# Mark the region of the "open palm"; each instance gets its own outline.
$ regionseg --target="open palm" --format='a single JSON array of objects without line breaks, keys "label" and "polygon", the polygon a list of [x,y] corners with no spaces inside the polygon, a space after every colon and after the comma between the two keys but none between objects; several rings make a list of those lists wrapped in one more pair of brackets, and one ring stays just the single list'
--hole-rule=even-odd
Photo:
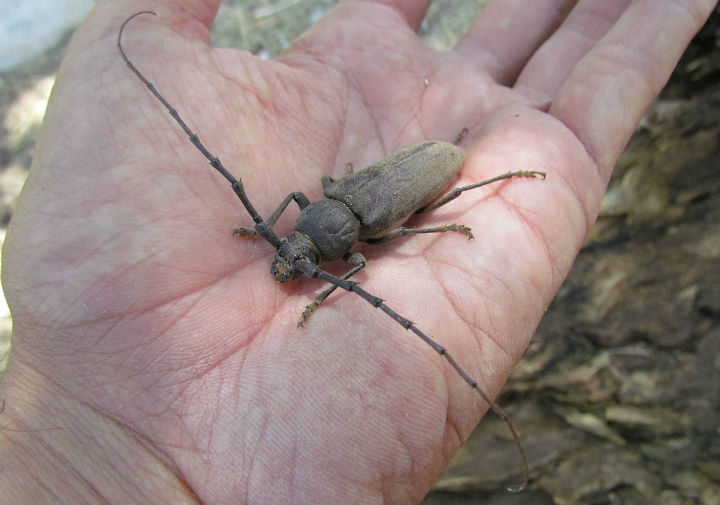
[{"label": "open palm", "polygon": [[[457,184],[468,184],[509,170],[528,169],[548,172],[547,180],[513,180],[476,190],[413,223],[462,223],[474,229],[475,241],[456,234],[409,237],[381,246],[359,246],[370,263],[355,279],[447,348],[488,393],[495,395],[526,347],[541,316],[566,275],[588,229],[594,221],[610,171],[641,114],[660,89],[690,37],[698,29],[714,2],[661,3],[663,12],[646,2],[582,2],[566,17],[575,2],[561,1],[556,11],[537,3],[497,2],[484,11],[464,40],[451,53],[430,50],[415,36],[426,2],[343,2],[276,61],[261,61],[248,53],[208,47],[208,29],[218,2],[100,2],[69,45],[48,112],[32,170],[14,217],[4,251],[3,281],[15,324],[15,342],[6,384],[26,384],[5,390],[6,413],[19,426],[36,431],[57,454],[67,441],[56,428],[75,427],[82,453],[93,455],[97,471],[85,479],[107,500],[181,500],[193,495],[204,501],[323,502],[415,501],[421,498],[488,406],[425,344],[355,295],[336,292],[301,330],[294,323],[321,284],[307,279],[279,286],[268,272],[274,250],[264,241],[233,238],[232,228],[253,224],[226,181],[212,169],[117,55],[114,41],[121,22],[132,13],[150,7],[159,15],[138,17],[127,27],[123,44],[128,55],[235,176],[241,178],[254,207],[266,218],[290,191],[303,191],[313,200],[321,198],[320,176],[338,177],[405,146],[425,140],[451,140],[465,127],[467,159]],[[274,228],[279,235],[290,232],[294,205]],[[108,486],[106,466],[117,478],[116,486]],[[325,266],[338,274],[347,268],[340,263]]]}]

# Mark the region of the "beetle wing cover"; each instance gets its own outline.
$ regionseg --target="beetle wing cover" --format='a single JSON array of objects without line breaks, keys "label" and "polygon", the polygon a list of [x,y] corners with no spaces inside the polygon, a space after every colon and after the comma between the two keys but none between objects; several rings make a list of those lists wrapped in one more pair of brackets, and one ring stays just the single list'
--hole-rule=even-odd
[{"label": "beetle wing cover", "polygon": [[361,221],[360,240],[384,236],[392,229],[397,227],[413,213],[427,204],[449,185],[462,165],[464,151],[455,145],[443,142],[426,142],[399,150],[380,161],[337,180],[324,182],[324,193],[327,198],[341,201],[346,204]]}]

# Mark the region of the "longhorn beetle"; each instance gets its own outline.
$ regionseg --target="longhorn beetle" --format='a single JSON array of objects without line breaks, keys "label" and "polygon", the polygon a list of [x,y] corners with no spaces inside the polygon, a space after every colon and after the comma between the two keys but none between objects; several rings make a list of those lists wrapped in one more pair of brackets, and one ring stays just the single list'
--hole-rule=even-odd
[{"label": "longhorn beetle", "polygon": [[[229,181],[233,190],[255,223],[254,230],[239,228],[234,230],[233,235],[262,237],[278,251],[270,269],[277,281],[284,282],[303,276],[322,279],[330,283],[306,308],[297,323],[300,327],[327,297],[338,287],[358,295],[374,307],[381,310],[407,330],[411,331],[443,357],[467,384],[477,392],[495,414],[505,422],[522,457],[524,472],[522,485],[507,489],[514,492],[522,490],[528,483],[528,461],[521,442],[510,420],[499,407],[459,365],[446,349],[424,333],[413,323],[390,308],[379,298],[370,294],[349,278],[367,265],[363,254],[349,252],[355,242],[382,243],[410,234],[422,233],[459,232],[471,239],[473,235],[468,227],[455,224],[424,228],[406,228],[401,225],[413,214],[431,211],[458,197],[462,192],[513,177],[545,177],[546,173],[537,171],[513,171],[467,186],[452,189],[434,200],[450,183],[462,166],[464,153],[457,145],[466,131],[460,134],[454,144],[443,142],[426,142],[403,149],[370,166],[336,180],[326,177],[321,178],[326,199],[311,203],[302,192],[294,192],[288,195],[265,222],[249,201],[240,179],[235,178],[201,142],[177,112],[126,56],[121,43],[123,31],[132,19],[143,14],[157,14],[151,11],[140,11],[123,21],[118,33],[117,48],[124,62],[162,104],[213,168]],[[302,210],[294,225],[294,232],[281,240],[271,228],[293,199]],[[318,263],[343,258],[352,268],[339,278],[319,268]]]}]

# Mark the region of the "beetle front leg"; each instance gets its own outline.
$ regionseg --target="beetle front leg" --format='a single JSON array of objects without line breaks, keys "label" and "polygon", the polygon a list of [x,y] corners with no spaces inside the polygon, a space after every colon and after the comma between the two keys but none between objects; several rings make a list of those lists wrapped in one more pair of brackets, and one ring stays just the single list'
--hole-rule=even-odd
[{"label": "beetle front leg", "polygon": [[[293,192],[287,196],[273,213],[264,223],[271,228],[273,227],[279,217],[293,199],[296,202],[301,210],[311,203],[309,200],[302,192]],[[245,237],[251,237],[255,238],[259,237],[258,231],[244,228],[237,228],[233,230],[233,235]]]},{"label": "beetle front leg", "polygon": [[[311,303],[307,305],[297,323],[298,328],[304,325],[304,324],[317,309],[319,305],[339,286],[331,284],[316,296]],[[353,267],[340,278],[346,280],[366,266],[367,262],[366,258],[360,253],[348,253],[343,258],[347,263]]]}]

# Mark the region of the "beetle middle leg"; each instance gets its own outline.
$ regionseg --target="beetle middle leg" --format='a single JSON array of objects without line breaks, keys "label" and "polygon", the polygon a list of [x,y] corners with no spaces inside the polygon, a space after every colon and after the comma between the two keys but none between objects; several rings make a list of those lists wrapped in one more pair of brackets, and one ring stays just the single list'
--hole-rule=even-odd
[{"label": "beetle middle leg", "polygon": [[[336,290],[338,286],[333,284],[331,284],[317,295],[310,304],[307,305],[297,323],[297,327],[302,327],[312,314],[316,311],[319,306],[330,294]],[[366,258],[360,253],[348,253],[343,259],[352,267],[349,271],[342,275],[340,279],[346,280],[366,266],[367,262]]]},{"label": "beetle middle leg", "polygon": [[[367,239],[366,242],[372,244],[377,244],[387,242],[409,234],[428,233],[435,233],[453,231],[461,233],[465,235],[470,239],[474,238],[469,227],[462,225],[452,224],[423,228],[411,228],[401,227],[393,230],[385,236],[375,239]],[[319,306],[330,294],[336,290],[338,286],[331,284],[316,296],[311,303],[307,305],[297,323],[297,327],[301,327],[319,307]],[[367,262],[366,258],[360,253],[349,253],[343,258],[352,268],[339,278],[346,280],[366,266]]]}]

